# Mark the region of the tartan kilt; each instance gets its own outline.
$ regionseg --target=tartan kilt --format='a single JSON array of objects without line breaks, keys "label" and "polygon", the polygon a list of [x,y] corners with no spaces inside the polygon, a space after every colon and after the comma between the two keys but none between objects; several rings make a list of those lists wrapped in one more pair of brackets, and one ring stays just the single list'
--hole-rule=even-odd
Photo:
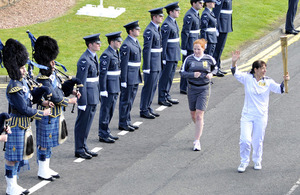
[{"label": "tartan kilt", "polygon": [[24,145],[24,141],[25,129],[23,129],[18,126],[11,128],[12,133],[8,135],[6,144],[5,159],[9,161],[22,161],[23,159]]},{"label": "tartan kilt", "polygon": [[43,116],[41,120],[36,120],[36,142],[37,147],[40,146],[44,148],[46,148],[55,147],[59,145],[58,141],[59,131],[59,120],[60,116],[59,116],[55,118],[50,117],[51,119],[51,124],[48,123],[49,119],[49,116]]}]

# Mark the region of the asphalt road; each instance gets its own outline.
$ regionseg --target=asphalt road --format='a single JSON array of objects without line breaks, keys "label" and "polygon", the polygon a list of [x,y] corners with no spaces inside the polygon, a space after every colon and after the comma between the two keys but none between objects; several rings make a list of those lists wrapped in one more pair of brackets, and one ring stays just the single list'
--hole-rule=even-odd
[{"label": "asphalt road", "polygon": [[[53,149],[53,155],[51,159],[51,168],[60,173],[61,178],[49,183],[41,183],[37,176],[36,155],[30,160],[31,170],[20,174],[19,184],[26,189],[37,190],[32,194],[98,194],[109,195],[113,194],[136,195],[146,194],[165,195],[173,194],[184,195],[211,195],[270,194],[275,195],[300,194],[299,184],[300,180],[300,152],[300,135],[299,126],[300,106],[299,102],[300,80],[299,57],[300,42],[296,42],[288,47],[288,62],[291,79],[289,83],[289,93],[281,95],[277,94],[270,94],[269,120],[265,137],[262,170],[258,171],[253,169],[253,163],[251,162],[245,173],[238,173],[237,168],[240,162],[239,153],[239,123],[244,97],[244,90],[242,85],[230,74],[223,78],[213,78],[212,92],[208,109],[205,114],[205,126],[201,140],[202,150],[198,152],[192,151],[194,131],[194,125],[191,120],[189,113],[186,96],[179,93],[178,73],[172,88],[173,98],[178,98],[181,103],[157,112],[162,115],[153,120],[139,118],[140,87],[132,113],[132,122],[142,122],[140,129],[120,136],[120,140],[113,144],[99,143],[98,138],[98,121],[100,104],[88,140],[89,148],[98,150],[98,157],[80,162],[73,162],[78,159],[74,157],[74,141],[73,130],[77,113],[71,114],[71,107],[67,108],[65,115],[69,131],[69,139],[63,144]],[[283,71],[281,53],[269,59],[267,75],[279,83],[282,81]],[[1,152],[0,161],[3,162],[0,170],[3,174],[0,178],[0,194],[4,194],[6,185],[4,175],[4,152]],[[118,109],[116,109],[110,127],[114,135],[124,132],[118,131]],[[0,107],[2,112],[7,111],[7,102],[5,98],[5,89],[0,89],[0,96],[2,100]],[[157,95],[153,103],[153,109],[161,108],[157,103]],[[38,189],[33,186],[37,185],[46,185]],[[34,123],[31,124],[35,130]]]}]

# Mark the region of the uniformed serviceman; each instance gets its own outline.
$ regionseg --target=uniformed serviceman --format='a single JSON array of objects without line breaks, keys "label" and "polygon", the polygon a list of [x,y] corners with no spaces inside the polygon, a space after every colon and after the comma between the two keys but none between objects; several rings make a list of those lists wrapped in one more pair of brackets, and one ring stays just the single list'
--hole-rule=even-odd
[{"label": "uniformed serviceman", "polygon": [[[200,21],[199,12],[203,7],[204,0],[190,0],[191,7],[186,13],[183,20],[183,25],[181,33],[181,40],[182,58],[182,62],[184,62],[185,58],[193,53],[193,45],[194,41],[200,38]],[[180,83],[180,93],[183,94],[187,94],[187,79],[181,76]]]},{"label": "uniformed serviceman", "polygon": [[201,29],[200,33],[200,37],[206,39],[207,41],[207,46],[205,50],[205,53],[212,56],[216,47],[218,33],[216,28],[217,26],[217,20],[212,10],[215,6],[215,0],[204,0],[204,6],[205,8],[203,12],[202,13],[201,18],[200,29]]},{"label": "uniformed serviceman", "polygon": [[99,119],[99,142],[112,143],[119,139],[117,136],[113,136],[109,128],[109,124],[113,116],[115,105],[117,101],[120,90],[120,72],[121,74],[120,65],[120,55],[118,49],[120,48],[122,41],[121,35],[122,31],[115,32],[104,35],[107,37],[109,45],[107,49],[104,51],[100,57],[100,85],[101,105]]},{"label": "uniformed serviceman", "polygon": [[76,77],[82,82],[83,86],[79,90],[82,96],[78,100],[78,115],[76,119],[75,127],[74,131],[75,139],[75,157],[80,157],[86,159],[90,159],[97,156],[97,153],[90,151],[87,145],[87,139],[96,111],[97,104],[99,103],[99,95],[100,91],[99,80],[99,64],[96,52],[100,50],[101,42],[99,37],[100,33],[84,37],[85,42],[88,49],[83,53],[78,61],[77,66],[77,72]]},{"label": "uniformed serviceman", "polygon": [[174,2],[167,5],[165,8],[168,14],[168,16],[165,20],[162,25],[161,31],[162,35],[162,45],[163,49],[162,56],[162,60],[163,66],[158,86],[158,104],[166,106],[172,106],[172,104],[177,104],[179,103],[178,99],[173,99],[170,94],[170,90],[177,66],[178,62],[181,58],[179,38],[179,29],[176,20],[179,16],[180,10],[178,2]]},{"label": "uniformed serviceman", "polygon": [[[64,108],[70,104],[75,104],[77,101],[76,97],[69,98],[65,97],[62,85],[67,83],[62,83],[54,71],[55,65],[55,60],[59,52],[59,48],[56,40],[48,36],[40,36],[36,41],[34,48],[34,52],[33,57],[37,63],[48,67],[48,70],[41,69],[37,77],[37,82],[41,83],[47,87],[51,90],[51,95],[49,100],[54,103],[53,107],[51,109],[52,114],[48,117],[42,117],[42,119],[36,122],[36,135],[38,167],[38,177],[43,180],[53,181],[53,178],[60,178],[60,175],[55,171],[51,169],[49,165],[52,152],[52,147],[55,147],[59,145],[59,137],[61,136],[59,133],[59,129],[61,125],[61,122],[64,116]],[[37,108],[43,110],[50,106],[45,106],[39,103]]]},{"label": "uniformed serviceman", "polygon": [[286,34],[293,34],[295,35],[299,33],[299,31],[295,29],[293,22],[294,23],[295,16],[297,12],[297,9],[299,0],[288,0],[288,10],[286,16],[285,33]]},{"label": "uniformed serviceman", "polygon": [[161,33],[159,24],[161,24],[164,16],[162,7],[150,10],[151,18],[151,22],[146,28],[143,35],[144,40],[143,55],[143,65],[144,85],[142,89],[141,95],[140,110],[140,117],[150,119],[155,119],[155,117],[159,117],[159,114],[154,112],[151,106],[156,89],[160,71],[161,71],[161,65],[162,61],[161,54],[162,52]]},{"label": "uniformed serviceman", "polygon": [[[26,71],[25,65],[28,59],[28,53],[24,45],[13,39],[8,39],[3,49],[3,63],[11,79],[7,87],[6,95],[9,105],[9,113],[12,118],[11,124],[11,134],[8,134],[6,145],[5,157],[6,161],[5,168],[5,176],[7,184],[6,193],[10,195],[23,194],[27,194],[30,192],[17,184],[17,172],[21,161],[23,161],[25,156],[33,153],[33,147],[29,150],[25,150],[25,133],[30,130],[30,119],[36,119],[40,120],[42,116],[49,116],[51,113],[50,108],[43,110],[32,109],[32,103],[35,103],[42,98],[35,98],[33,91],[30,90],[25,79]],[[45,105],[49,102],[44,101]]]},{"label": "uniformed serviceman", "polygon": [[142,82],[140,70],[141,60],[141,47],[137,39],[140,34],[140,29],[138,21],[135,21],[124,25],[128,34],[127,38],[124,41],[120,49],[121,63],[121,90],[119,106],[119,130],[123,130],[132,131],[139,128],[138,126],[131,124],[131,119],[130,114],[132,107],[134,101],[136,96],[139,84]]},{"label": "uniformed serviceman", "polygon": [[215,51],[213,55],[215,59],[217,64],[215,65],[219,68],[217,74],[221,75],[222,74],[228,74],[225,72],[221,71],[221,57],[227,38],[228,33],[233,31],[232,24],[232,0],[216,0],[216,4],[214,9],[213,10],[214,14],[217,19],[217,29],[219,33],[219,35],[217,38],[217,42]]}]

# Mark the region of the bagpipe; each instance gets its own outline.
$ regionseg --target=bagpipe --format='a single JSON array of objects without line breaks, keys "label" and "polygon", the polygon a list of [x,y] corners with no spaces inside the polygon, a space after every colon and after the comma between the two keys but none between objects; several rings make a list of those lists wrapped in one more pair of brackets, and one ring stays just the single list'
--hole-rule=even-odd
[{"label": "bagpipe", "polygon": [[[10,125],[10,121],[12,120],[10,115],[7,113],[1,113],[0,116],[0,133],[1,135],[4,131],[6,135],[7,133],[8,128]],[[3,151],[6,151],[6,142],[4,142]]]},{"label": "bagpipe", "polygon": [[[73,93],[73,90],[76,85],[76,93],[78,92],[80,87],[83,87],[83,85],[81,81],[77,78],[76,77],[72,78],[72,76],[70,76],[64,73],[65,72],[67,72],[67,68],[62,64],[56,61],[55,60],[55,65],[63,68],[64,72],[55,67],[54,66],[54,70],[55,74],[62,85],[62,89],[64,93],[65,97],[67,97]],[[29,37],[31,41],[32,53],[32,57],[35,51],[35,45],[36,39],[32,33],[28,30],[25,32],[28,33],[28,37]],[[75,105],[76,104],[74,104],[71,112],[74,113]],[[33,67],[29,67],[31,68]],[[33,69],[29,69],[31,70]]]}]

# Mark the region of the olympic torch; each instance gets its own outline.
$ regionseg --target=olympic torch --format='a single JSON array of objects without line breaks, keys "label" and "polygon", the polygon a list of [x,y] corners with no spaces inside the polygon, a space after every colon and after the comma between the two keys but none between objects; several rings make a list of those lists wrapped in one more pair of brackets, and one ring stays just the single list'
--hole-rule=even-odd
[{"label": "olympic torch", "polygon": [[[281,43],[282,58],[283,60],[283,67],[284,75],[286,76],[288,71],[287,62],[287,36],[282,36],[280,37]],[[284,80],[285,93],[288,93],[288,81],[286,80]]]}]

